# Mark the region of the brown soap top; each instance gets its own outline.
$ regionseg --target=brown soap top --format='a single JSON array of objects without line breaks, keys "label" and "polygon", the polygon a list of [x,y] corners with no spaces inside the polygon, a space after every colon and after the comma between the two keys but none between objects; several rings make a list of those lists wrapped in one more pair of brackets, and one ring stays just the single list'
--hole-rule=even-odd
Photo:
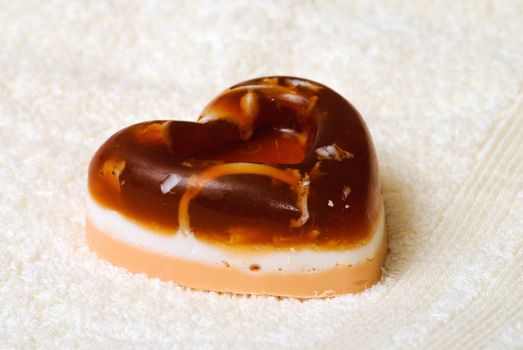
[{"label": "brown soap top", "polygon": [[194,234],[198,239],[214,244],[237,248],[282,248],[310,246],[321,250],[346,248],[367,242],[378,219],[380,190],[376,157],[370,137],[361,116],[343,97],[323,85],[303,79],[288,77],[267,77],[244,82],[224,91],[205,108],[197,122],[169,121],[153,121],[133,125],[115,134],[101,146],[91,161],[88,180],[90,194],[98,204],[116,211],[139,224],[152,228],[162,234]]}]

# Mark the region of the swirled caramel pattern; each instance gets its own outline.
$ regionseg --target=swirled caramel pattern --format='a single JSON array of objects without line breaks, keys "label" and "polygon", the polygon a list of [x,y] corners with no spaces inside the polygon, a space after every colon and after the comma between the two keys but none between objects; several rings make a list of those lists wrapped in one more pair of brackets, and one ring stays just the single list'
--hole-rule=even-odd
[{"label": "swirled caramel pattern", "polygon": [[290,77],[267,77],[240,83],[223,92],[206,106],[197,122],[169,121],[158,120],[137,124],[121,130],[106,141],[95,154],[90,165],[88,183],[90,195],[100,205],[115,210],[129,219],[167,235],[187,234],[212,244],[236,248],[267,249],[311,246],[320,250],[343,249],[365,243],[371,234],[378,217],[380,190],[376,157],[370,137],[362,118],[350,103],[328,87],[308,80]]}]

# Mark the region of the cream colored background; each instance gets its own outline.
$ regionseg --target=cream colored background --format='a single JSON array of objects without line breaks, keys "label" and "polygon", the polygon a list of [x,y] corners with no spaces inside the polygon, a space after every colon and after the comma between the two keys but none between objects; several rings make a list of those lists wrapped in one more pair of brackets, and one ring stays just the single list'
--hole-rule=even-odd
[{"label": "cream colored background", "polygon": [[[30,1],[2,1],[0,8],[0,326],[0,347],[34,348],[295,348],[523,348],[523,39],[523,5],[522,1],[330,2],[317,1],[91,2],[57,0],[48,2]],[[391,251],[382,283],[360,295],[304,302],[263,297],[240,297],[192,291],[124,271],[98,259],[87,247],[83,232],[86,169],[91,155],[108,136],[131,123],[158,118],[194,119],[209,99],[233,83],[270,73],[296,75],[323,82],[346,96],[365,116],[379,154]]]}]

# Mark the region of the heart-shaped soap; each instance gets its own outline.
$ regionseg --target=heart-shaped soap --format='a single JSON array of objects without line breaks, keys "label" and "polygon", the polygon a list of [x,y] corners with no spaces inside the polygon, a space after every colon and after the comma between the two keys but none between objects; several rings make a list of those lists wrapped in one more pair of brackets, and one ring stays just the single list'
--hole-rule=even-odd
[{"label": "heart-shaped soap", "polygon": [[247,294],[264,294],[305,298],[327,296],[360,291],[378,281],[386,252],[386,235],[376,156],[367,128],[358,112],[339,94],[319,83],[294,77],[265,77],[244,82],[227,89],[207,105],[196,122],[158,120],[134,125],[120,131],[107,140],[94,155],[89,169],[87,235],[90,247],[102,257],[118,266],[199,289]]}]

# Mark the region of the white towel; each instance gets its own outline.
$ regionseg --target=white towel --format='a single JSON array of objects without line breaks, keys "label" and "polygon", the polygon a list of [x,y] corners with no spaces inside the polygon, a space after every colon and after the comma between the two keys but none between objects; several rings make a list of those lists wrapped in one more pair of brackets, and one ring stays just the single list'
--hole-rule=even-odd
[{"label": "white towel", "polygon": [[[49,2],[9,1],[0,6],[0,315],[0,348],[190,348],[348,348],[352,349],[385,348],[523,348],[523,6],[521,1],[331,2],[316,1],[94,2],[57,0]],[[348,98],[365,117],[378,151],[391,251],[382,282],[362,294],[310,301],[225,295],[189,290],[127,271],[104,262],[88,249],[84,235],[86,172],[90,158],[99,145],[116,130],[139,121],[169,118],[193,120],[212,97],[235,82],[270,74],[295,75],[322,82]]]}]

